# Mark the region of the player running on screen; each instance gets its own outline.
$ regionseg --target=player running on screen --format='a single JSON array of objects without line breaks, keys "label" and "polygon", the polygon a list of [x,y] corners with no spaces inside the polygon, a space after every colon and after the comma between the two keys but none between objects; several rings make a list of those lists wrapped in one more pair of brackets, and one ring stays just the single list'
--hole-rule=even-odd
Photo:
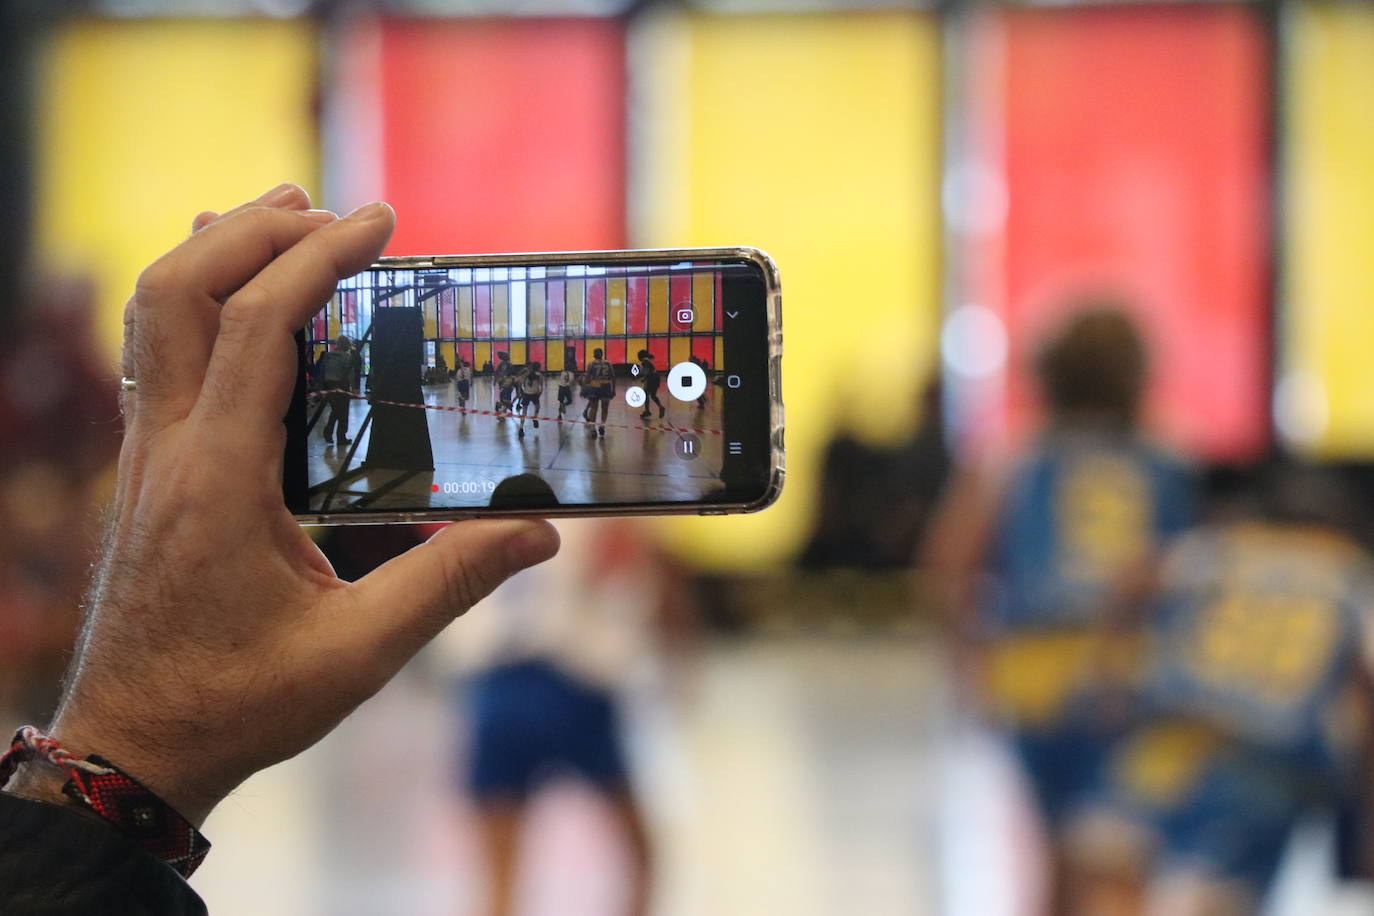
[{"label": "player running on screen", "polygon": [[459,356],[457,367],[455,371],[455,386],[459,407],[464,409],[471,395],[471,385],[472,373],[471,364]]},{"label": "player running on screen", "polygon": [[1350,496],[1319,472],[1289,468],[1269,477],[1244,515],[1198,529],[1177,541],[1160,568],[1158,596],[1149,605],[1147,626],[1152,648],[1144,696],[1146,713],[1108,759],[1098,804],[1077,818],[1071,846],[1079,913],[1112,916],[1149,912],[1183,916],[1246,916],[1260,911],[1296,824],[1315,812],[1330,812],[1344,800],[1362,798],[1366,824],[1369,808],[1370,611],[1374,606],[1374,566],[1345,530],[1351,512]]},{"label": "player running on screen", "polygon": [[594,359],[589,363],[583,377],[582,392],[588,403],[583,416],[588,423],[597,423],[598,406],[600,413],[600,422],[596,427],[596,435],[605,438],[605,424],[608,414],[610,401],[615,397],[615,383],[613,365],[604,359],[604,351],[600,348],[595,348],[593,352]]},{"label": "player running on screen", "polygon": [[640,371],[640,377],[647,399],[640,415],[641,419],[649,419],[651,415],[650,403],[658,406],[660,420],[666,415],[666,408],[658,396],[661,381],[661,377],[651,353],[641,348],[637,355]]},{"label": "player running on screen", "polygon": [[573,393],[572,388],[576,377],[571,368],[566,367],[558,374],[558,388],[557,392],[558,412],[558,418],[563,419],[566,409],[573,403]]},{"label": "player running on screen", "polygon": [[1002,726],[1034,793],[1048,855],[1049,913],[1065,913],[1064,832],[1069,814],[1090,794],[1109,741],[1125,724],[1101,713],[1107,660],[1098,652],[1099,621],[1166,539],[1194,522],[1193,478],[1185,466],[1145,440],[1138,431],[1137,416],[1146,380],[1146,350],[1132,322],[1116,309],[1096,308],[1078,313],[1041,351],[1035,368],[1048,411],[1047,427],[1008,470],[995,474],[962,473],[952,485],[927,543],[929,572],[948,615],[956,665],[993,721]]},{"label": "player running on screen", "polygon": [[[690,355],[688,360],[701,368],[705,377],[709,379],[709,366],[707,362],[694,355]],[[707,397],[704,389],[702,394],[697,400],[698,409],[704,409],[707,404]]]},{"label": "player running on screen", "polygon": [[498,414],[497,421],[503,421],[506,415],[512,413],[515,385],[515,377],[518,370],[512,363],[507,351],[497,351],[498,363],[494,371],[494,380],[493,385],[497,398],[495,409]]},{"label": "player running on screen", "polygon": [[520,415],[520,421],[518,433],[520,437],[524,437],[524,426],[527,415],[533,413],[533,429],[539,429],[538,414],[544,383],[540,362],[535,361],[519,372],[516,386],[519,392],[517,409]]}]

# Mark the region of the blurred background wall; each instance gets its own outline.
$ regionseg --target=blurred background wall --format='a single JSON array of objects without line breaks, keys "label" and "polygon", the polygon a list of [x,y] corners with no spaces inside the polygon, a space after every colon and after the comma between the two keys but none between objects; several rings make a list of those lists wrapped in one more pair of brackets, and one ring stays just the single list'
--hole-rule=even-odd
[{"label": "blurred background wall", "polygon": [[[395,204],[400,220],[388,254],[745,244],[769,250],[782,268],[787,333],[788,487],[779,505],[753,518],[664,520],[652,528],[697,580],[711,637],[691,698],[646,700],[637,734],[655,815],[668,837],[663,912],[1011,912],[1027,855],[1014,839],[982,852],[1006,878],[973,890],[948,877],[968,846],[947,842],[951,820],[985,817],[1016,838],[1015,792],[992,762],[961,773],[1006,806],[951,815],[928,788],[950,750],[938,655],[900,575],[945,466],[931,454],[988,455],[1022,442],[1037,415],[1025,372],[1037,338],[1074,296],[1111,295],[1137,315],[1156,354],[1150,423],[1168,443],[1209,468],[1237,467],[1281,448],[1362,471],[1374,461],[1374,307],[1374,5],[1358,2],[921,3],[567,0],[311,3],[306,0],[108,0],[79,4],[38,34],[34,157],[37,260],[51,276],[76,275],[94,284],[95,386],[113,381],[123,304],[141,267],[182,239],[197,211],[227,208],[287,179],[340,212],[378,196]],[[432,843],[408,860],[359,853],[343,876],[319,849],[323,802],[293,782],[294,763],[244,790],[225,815],[220,852],[199,879],[220,912],[383,912],[355,902],[403,892],[411,913],[462,910],[464,841],[450,820],[432,819]],[[889,576],[790,571],[809,545],[871,536]],[[419,676],[369,708],[447,728],[433,684]],[[354,753],[364,727],[348,725],[316,765]],[[106,454],[80,474],[98,503]],[[817,549],[807,567],[857,565]],[[286,909],[262,909],[261,889],[275,888]],[[552,850],[578,847],[552,829]],[[862,505],[858,531],[843,527]],[[448,779],[438,763],[423,778]]]},{"label": "blurred background wall", "polygon": [[[768,569],[795,555],[815,509],[820,451],[837,430],[880,445],[901,441],[919,420],[918,388],[934,373],[944,374],[950,426],[969,447],[1016,440],[1034,411],[1023,371],[1031,342],[1075,294],[1114,294],[1140,313],[1162,368],[1151,406],[1161,430],[1178,446],[1208,461],[1245,462],[1276,440],[1335,459],[1364,461],[1373,446],[1362,348],[1363,241],[1369,235],[1368,120],[1370,14],[1360,3],[954,4],[945,6],[840,4],[534,4],[527,8],[455,3],[348,4],[310,16],[310,4],[167,2],[93,4],[51,30],[40,55],[37,210],[41,259],[95,280],[105,352],[117,346],[120,305],[139,268],[182,236],[190,213],[228,205],[283,176],[300,182],[324,205],[342,209],[379,195],[393,202],[403,218],[388,254],[745,243],[769,249],[786,271],[789,312],[790,485],[780,507],[755,519],[671,522],[669,537],[709,568]],[[865,397],[862,377],[881,372],[885,397]]]}]

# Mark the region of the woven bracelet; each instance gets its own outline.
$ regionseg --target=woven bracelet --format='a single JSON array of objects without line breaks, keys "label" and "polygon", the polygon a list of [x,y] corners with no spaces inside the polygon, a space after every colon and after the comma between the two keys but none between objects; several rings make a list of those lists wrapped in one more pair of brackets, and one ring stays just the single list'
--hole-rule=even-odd
[{"label": "woven bracelet", "polygon": [[110,823],[126,836],[165,862],[184,877],[190,877],[204,859],[210,848],[208,840],[180,814],[150,790],[109,762],[95,755],[78,758],[32,726],[23,726],[16,733],[7,752],[0,759],[0,787],[6,784],[20,764],[31,761],[46,763],[63,771],[69,777],[63,788],[64,794]]}]

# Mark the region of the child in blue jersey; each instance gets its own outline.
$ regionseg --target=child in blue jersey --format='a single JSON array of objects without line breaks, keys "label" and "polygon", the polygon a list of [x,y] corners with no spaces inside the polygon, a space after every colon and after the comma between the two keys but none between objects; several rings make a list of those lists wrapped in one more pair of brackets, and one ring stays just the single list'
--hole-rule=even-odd
[{"label": "child in blue jersey", "polygon": [[1193,475],[1183,463],[1146,440],[1138,430],[1137,418],[1146,378],[1146,347],[1132,323],[1116,308],[1094,307],[1080,311],[1042,348],[1035,368],[1048,414],[1043,431],[1009,468],[997,474],[964,473],[955,481],[931,530],[927,563],[950,619],[958,668],[979,696],[984,712],[1005,730],[1036,800],[1052,865],[1049,912],[1064,912],[1064,830],[1069,814],[1089,795],[1118,721],[1109,682],[1114,660],[1103,653],[1099,627],[1121,595],[1166,540],[1194,523],[1196,497]]},{"label": "child in blue jersey", "polygon": [[1150,605],[1150,651],[1142,717],[1106,762],[1100,806],[1081,817],[1075,829],[1074,859],[1081,873],[1082,911],[1095,913],[1248,914],[1259,911],[1297,821],[1314,810],[1332,810],[1351,797],[1366,797],[1365,748],[1370,727],[1366,631],[1374,601],[1374,566],[1337,522],[1349,501],[1316,472],[1288,469],[1284,479],[1269,478],[1261,499],[1262,512],[1196,530],[1179,540],[1160,567],[1158,596]]}]

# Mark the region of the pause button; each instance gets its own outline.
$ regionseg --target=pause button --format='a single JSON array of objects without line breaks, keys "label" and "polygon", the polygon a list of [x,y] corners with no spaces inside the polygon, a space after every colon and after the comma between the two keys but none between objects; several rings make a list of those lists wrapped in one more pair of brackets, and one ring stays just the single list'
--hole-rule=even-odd
[{"label": "pause button", "polygon": [[678,458],[685,460],[694,460],[699,456],[701,449],[701,438],[694,433],[684,433],[675,441],[675,452]]}]

